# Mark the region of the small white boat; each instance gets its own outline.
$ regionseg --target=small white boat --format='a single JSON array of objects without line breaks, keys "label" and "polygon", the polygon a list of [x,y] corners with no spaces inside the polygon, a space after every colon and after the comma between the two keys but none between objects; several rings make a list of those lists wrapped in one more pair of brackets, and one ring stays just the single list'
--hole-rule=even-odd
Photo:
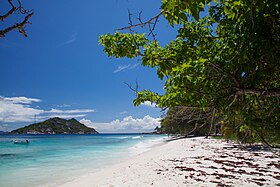
[{"label": "small white boat", "polygon": [[29,140],[14,140],[14,142],[13,140],[14,144],[29,144],[30,143]]}]

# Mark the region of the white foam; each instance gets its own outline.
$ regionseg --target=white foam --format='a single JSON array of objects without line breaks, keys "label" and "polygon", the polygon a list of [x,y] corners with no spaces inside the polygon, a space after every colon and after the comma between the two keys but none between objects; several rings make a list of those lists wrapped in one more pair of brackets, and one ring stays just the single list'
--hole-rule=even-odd
[{"label": "white foam", "polygon": [[126,139],[130,137],[126,136],[124,137],[113,137],[116,139]]},{"label": "white foam", "polygon": [[142,136],[136,136],[132,137],[132,139],[140,139],[144,137]]},{"label": "white foam", "polygon": [[140,154],[147,151],[151,150],[152,147],[158,144],[163,142],[165,138],[158,138],[160,139],[156,139],[147,141],[143,142],[145,141],[140,141],[140,142],[133,146],[128,149],[132,155],[139,154]]}]

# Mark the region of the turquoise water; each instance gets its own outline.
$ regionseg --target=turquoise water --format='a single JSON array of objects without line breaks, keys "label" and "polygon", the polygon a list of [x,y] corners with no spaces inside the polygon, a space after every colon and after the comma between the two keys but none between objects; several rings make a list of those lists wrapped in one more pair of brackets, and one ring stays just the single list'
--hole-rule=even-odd
[{"label": "turquoise water", "polygon": [[[86,173],[118,162],[121,160],[150,149],[152,145],[162,142],[167,137],[162,135],[123,134],[99,134],[97,135],[0,135],[0,187],[11,187],[40,186],[49,185],[66,182],[78,176]],[[31,142],[27,145],[15,144],[12,142],[17,139],[23,140],[27,139]]]}]

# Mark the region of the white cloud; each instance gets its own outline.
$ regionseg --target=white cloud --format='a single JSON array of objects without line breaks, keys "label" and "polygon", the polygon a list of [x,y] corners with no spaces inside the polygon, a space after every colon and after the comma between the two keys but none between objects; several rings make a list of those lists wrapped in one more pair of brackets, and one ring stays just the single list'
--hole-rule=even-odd
[{"label": "white cloud", "polygon": [[69,39],[59,45],[63,46],[61,45],[67,45],[72,43],[76,41],[77,39],[77,35],[79,34],[76,33],[74,33],[70,35]]},{"label": "white cloud", "polygon": [[8,124],[0,124],[0,131],[8,131]]},{"label": "white cloud", "polygon": [[117,117],[123,116],[128,113],[127,111],[123,111],[121,112],[120,112],[116,115],[114,116]]},{"label": "white cloud", "polygon": [[31,104],[33,102],[41,102],[41,100],[39,99],[34,98],[20,97],[1,97],[0,95],[0,101],[5,101],[13,103],[24,104]]},{"label": "white cloud", "polygon": [[127,111],[122,111],[124,112],[120,112],[119,115],[127,114]]},{"label": "white cloud", "polygon": [[96,111],[92,109],[81,109],[61,110],[57,109],[45,110],[38,108],[37,106],[33,107],[30,105],[34,102],[40,102],[41,100],[39,99],[23,97],[1,97],[0,95],[0,123],[4,123],[25,122],[34,122],[34,118],[35,114],[37,119],[41,120],[53,117],[69,118],[73,118],[84,117],[89,113],[92,113]]},{"label": "white cloud", "polygon": [[148,115],[141,118],[133,118],[132,116],[128,116],[124,118],[121,120],[117,119],[107,123],[92,122],[91,120],[85,119],[79,121],[87,126],[95,128],[98,132],[104,133],[115,132],[121,132],[125,133],[134,132],[151,132],[153,131],[155,127],[160,125],[160,119],[162,118],[154,118]]},{"label": "white cloud", "polygon": [[34,119],[34,115],[38,115],[44,112],[44,111],[39,109],[31,108],[22,104],[7,103],[7,102],[0,101],[0,121],[7,122],[29,122],[33,120]]},{"label": "white cloud", "polygon": [[49,111],[45,111],[45,113],[50,113],[65,114],[69,114],[84,113],[92,113],[96,111],[92,109],[80,109],[68,110],[52,109]]},{"label": "white cloud", "polygon": [[66,107],[70,107],[72,106],[67,104],[64,104],[60,105],[54,105],[54,106],[62,108]]},{"label": "white cloud", "polygon": [[39,116],[39,119],[45,119],[57,117],[62,118],[68,119],[71,118],[79,118],[84,117],[87,115],[85,114],[55,114],[53,115],[43,116]]},{"label": "white cloud", "polygon": [[157,107],[156,104],[149,101],[145,101],[145,102],[140,105],[142,105],[155,108]]},{"label": "white cloud", "polygon": [[122,71],[130,67],[130,63],[129,65],[122,65],[118,66],[118,68],[113,72],[116,73]]},{"label": "white cloud", "polygon": [[132,65],[131,65],[129,69],[133,69],[137,67],[138,65],[139,64],[134,64]]},{"label": "white cloud", "polygon": [[123,71],[127,69],[133,69],[137,67],[139,65],[137,64],[131,64],[133,65],[130,64],[126,65],[122,65],[118,66],[118,68],[113,72],[116,73]]}]

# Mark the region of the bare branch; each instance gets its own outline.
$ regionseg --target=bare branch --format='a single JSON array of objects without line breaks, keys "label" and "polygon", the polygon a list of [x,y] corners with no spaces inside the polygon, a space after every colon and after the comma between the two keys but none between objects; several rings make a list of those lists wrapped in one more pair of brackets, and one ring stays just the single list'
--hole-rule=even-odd
[{"label": "bare branch", "polygon": [[156,34],[154,32],[156,25],[159,20],[159,17],[164,14],[165,11],[162,11],[157,15],[151,18],[147,21],[143,22],[141,16],[142,16],[142,12],[140,12],[137,19],[140,22],[136,24],[133,24],[131,17],[132,15],[130,11],[128,11],[129,19],[129,26],[118,29],[116,30],[118,31],[125,30],[129,30],[132,34],[133,30],[132,29],[136,27],[144,27],[148,24],[149,32],[148,36],[152,36],[154,40],[156,40],[155,38]]},{"label": "bare branch", "polygon": [[133,24],[129,26],[118,29],[117,29],[118,31],[123,30],[128,30],[132,28],[139,27],[144,27],[145,25],[153,23],[154,20],[158,20],[161,15],[163,15],[164,11],[161,11],[159,14],[149,19],[148,21],[144,22],[141,21],[141,18],[138,18],[138,20],[140,19],[139,23],[140,22],[141,23],[135,24],[133,26]]},{"label": "bare branch", "polygon": [[8,1],[12,8],[4,15],[2,17],[0,14],[0,20],[3,21],[5,21],[3,20],[7,18],[14,13],[17,9],[13,4],[11,0],[8,0]]},{"label": "bare branch", "polygon": [[[150,31],[148,35],[148,36],[152,35],[153,39],[156,40],[155,36],[156,36],[153,31],[155,30],[153,29],[154,27],[152,29],[151,24],[148,24],[149,29]],[[155,22],[154,25],[156,24]]]},{"label": "bare branch", "polygon": [[24,27],[26,24],[30,24],[30,22],[28,22],[29,18],[33,16],[34,13],[30,13],[30,15],[29,13],[21,23],[17,23],[12,26],[7,28],[3,30],[0,30],[0,37],[4,37],[6,33],[7,33],[15,29],[19,29],[17,30],[25,37],[27,37],[27,35],[25,31]]},{"label": "bare branch", "polygon": [[141,16],[142,15],[142,11],[140,11],[139,14],[138,19],[141,24],[143,24]]},{"label": "bare branch", "polygon": [[135,82],[135,86],[134,88],[131,84],[125,83],[123,84],[126,84],[130,90],[132,90],[135,94],[137,98],[138,94],[139,90],[138,92],[139,87],[137,79]]},{"label": "bare branch", "polygon": [[3,37],[9,32],[16,29],[25,37],[27,37],[27,35],[24,28],[26,24],[31,24],[29,21],[30,17],[32,17],[34,13],[33,12],[28,10],[23,7],[20,0],[17,0],[17,5],[13,4],[12,0],[7,0],[11,7],[11,8],[6,14],[2,15],[0,15],[0,19],[1,21],[5,21],[8,17],[16,13],[23,14],[21,15],[26,15],[23,21],[19,23],[15,23],[15,24],[2,30],[0,30],[0,37]]},{"label": "bare branch", "polygon": [[225,108],[227,109],[233,105],[233,104],[236,100],[238,96],[239,95],[235,94],[234,97],[233,101]]},{"label": "bare branch", "polygon": [[[204,110],[200,107],[196,107],[180,106],[176,106],[178,107],[173,107],[173,108],[175,112],[171,112],[173,113],[169,114],[169,118],[173,121],[184,121],[187,123],[189,123],[201,121],[207,121],[207,119],[210,119],[212,115],[211,115],[212,113],[209,107],[203,109],[206,109]],[[203,112],[203,117],[201,117],[201,115]]]},{"label": "bare branch", "polygon": [[131,19],[132,14],[129,9],[128,11],[129,19],[129,23],[128,23],[131,27],[133,25],[132,18]]}]

